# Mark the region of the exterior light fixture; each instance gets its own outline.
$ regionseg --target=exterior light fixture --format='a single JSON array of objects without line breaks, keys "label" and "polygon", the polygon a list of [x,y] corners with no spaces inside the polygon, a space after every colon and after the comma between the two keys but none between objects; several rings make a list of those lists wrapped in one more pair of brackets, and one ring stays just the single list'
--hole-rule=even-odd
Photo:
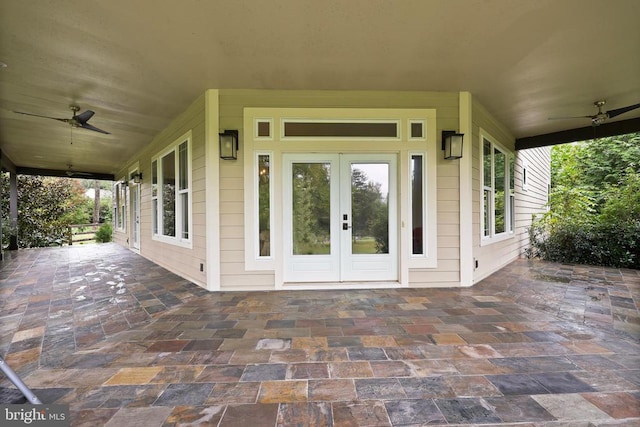
[{"label": "exterior light fixture", "polygon": [[220,154],[220,158],[226,160],[237,160],[238,142],[238,130],[225,130],[224,132],[219,134]]},{"label": "exterior light fixture", "polygon": [[140,184],[142,181],[142,173],[140,172],[136,173],[131,174],[131,178],[134,184]]},{"label": "exterior light fixture", "polygon": [[442,131],[442,149],[444,152],[444,159],[450,160],[462,158],[463,148],[463,140],[464,134],[458,133],[455,131]]}]

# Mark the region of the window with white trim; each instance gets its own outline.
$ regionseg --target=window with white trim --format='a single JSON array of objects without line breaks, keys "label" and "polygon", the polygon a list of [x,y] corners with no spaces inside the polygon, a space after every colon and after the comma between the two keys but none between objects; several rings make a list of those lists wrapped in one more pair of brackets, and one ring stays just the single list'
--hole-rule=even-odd
[{"label": "window with white trim", "polygon": [[409,162],[410,174],[410,217],[411,226],[412,256],[416,256],[423,257],[427,255],[427,250],[426,239],[427,235],[426,222],[426,216],[425,171],[426,167],[425,154],[421,153],[411,153]]},{"label": "window with white trim", "polygon": [[162,152],[152,159],[151,167],[152,183],[152,227],[154,239],[187,246],[191,244],[192,215],[191,205],[192,201],[191,192],[191,133],[190,131]]},{"label": "window with white trim", "polygon": [[257,200],[258,236],[258,252],[257,256],[260,258],[270,258],[272,253],[271,246],[271,230],[272,214],[271,216],[272,187],[271,166],[272,162],[270,153],[256,153],[256,160],[257,166],[255,170],[258,200]]},{"label": "window with white trim", "polygon": [[514,156],[488,136],[481,135],[482,147],[482,185],[483,193],[482,202],[483,206],[482,211],[483,218],[482,225],[482,237],[484,241],[508,237],[513,231],[515,227],[514,217],[515,203],[514,180]]},{"label": "window with white trim", "polygon": [[124,181],[120,181],[115,184],[115,192],[114,214],[113,218],[115,225],[116,230],[123,232],[126,232],[126,184]]}]

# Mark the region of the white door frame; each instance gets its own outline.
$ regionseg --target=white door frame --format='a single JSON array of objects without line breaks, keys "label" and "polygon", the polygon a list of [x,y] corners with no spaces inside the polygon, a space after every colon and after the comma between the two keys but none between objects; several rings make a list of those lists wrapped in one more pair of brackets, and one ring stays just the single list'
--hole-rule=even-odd
[{"label": "white door frame", "polygon": [[[315,282],[347,282],[376,281],[395,282],[399,280],[398,273],[399,251],[398,252],[397,153],[379,154],[346,154],[332,153],[320,154],[298,153],[296,154],[283,154],[283,226],[284,282],[290,283]],[[292,205],[293,201],[292,176],[292,165],[297,162],[327,164],[330,168],[330,255],[293,255],[293,231],[291,225],[293,221]],[[352,254],[351,181],[351,166],[360,163],[372,163],[389,164],[388,168],[389,250],[387,254]]]}]

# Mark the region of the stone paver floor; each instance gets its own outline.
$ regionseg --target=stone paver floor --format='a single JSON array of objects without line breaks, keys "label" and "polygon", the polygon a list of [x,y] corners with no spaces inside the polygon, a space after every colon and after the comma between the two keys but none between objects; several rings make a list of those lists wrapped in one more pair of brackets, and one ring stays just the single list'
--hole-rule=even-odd
[{"label": "stone paver floor", "polygon": [[[471,288],[209,293],[116,244],[26,250],[10,253],[0,265],[0,354],[44,403],[69,404],[73,426],[166,426],[189,425],[249,426],[345,426],[500,425],[539,426],[640,426],[640,272],[519,260]],[[1,377],[0,386],[8,387],[12,384]]]}]

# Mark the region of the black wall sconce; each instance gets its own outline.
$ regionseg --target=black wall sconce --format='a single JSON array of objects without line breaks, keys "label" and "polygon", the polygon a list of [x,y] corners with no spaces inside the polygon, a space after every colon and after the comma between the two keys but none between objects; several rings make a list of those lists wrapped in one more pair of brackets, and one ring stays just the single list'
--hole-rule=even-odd
[{"label": "black wall sconce", "polygon": [[464,134],[458,133],[455,131],[442,131],[442,149],[444,152],[444,159],[450,160],[462,158],[463,148],[463,140]]},{"label": "black wall sconce", "polygon": [[140,184],[142,181],[142,173],[140,172],[136,173],[132,173],[131,176],[131,180],[132,180],[134,184]]},{"label": "black wall sconce", "polygon": [[220,152],[220,158],[226,160],[237,160],[238,144],[238,130],[225,130],[224,132],[219,134]]}]

